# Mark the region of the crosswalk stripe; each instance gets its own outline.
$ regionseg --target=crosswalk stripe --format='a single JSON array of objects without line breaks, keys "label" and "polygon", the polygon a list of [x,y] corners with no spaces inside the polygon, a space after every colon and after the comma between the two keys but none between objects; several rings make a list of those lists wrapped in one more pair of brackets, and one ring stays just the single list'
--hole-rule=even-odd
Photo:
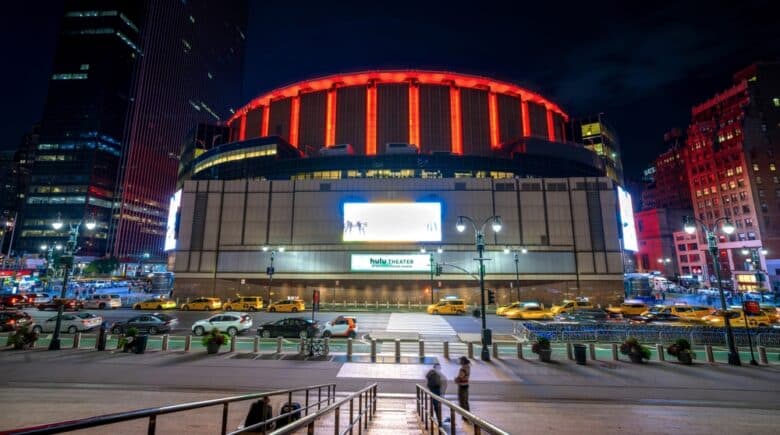
[{"label": "crosswalk stripe", "polygon": [[418,314],[402,313],[392,313],[388,322],[387,331],[392,332],[415,332],[422,335],[456,335],[455,331],[449,323],[444,319],[438,316],[419,316]]}]

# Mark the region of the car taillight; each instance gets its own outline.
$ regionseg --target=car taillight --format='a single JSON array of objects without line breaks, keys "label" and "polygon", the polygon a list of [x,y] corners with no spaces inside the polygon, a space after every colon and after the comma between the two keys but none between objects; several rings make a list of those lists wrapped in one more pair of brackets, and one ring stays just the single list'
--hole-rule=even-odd
[{"label": "car taillight", "polygon": [[11,325],[15,324],[17,322],[13,319],[9,319],[8,323]]}]

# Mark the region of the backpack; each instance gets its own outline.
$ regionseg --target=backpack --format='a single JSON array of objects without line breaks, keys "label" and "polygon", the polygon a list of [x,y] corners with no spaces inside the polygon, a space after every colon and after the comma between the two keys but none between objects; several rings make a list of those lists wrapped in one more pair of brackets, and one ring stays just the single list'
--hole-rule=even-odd
[{"label": "backpack", "polygon": [[301,404],[297,402],[288,403],[281,407],[280,411],[280,415],[282,415],[293,411],[297,411],[285,417],[279,418],[278,423],[279,427],[282,427],[286,425],[290,424],[299,419],[300,419],[301,415],[300,409],[302,408]]},{"label": "backpack", "polygon": [[427,385],[428,388],[436,387],[440,387],[441,383],[438,374],[435,370],[432,369],[428,371],[426,375]]}]

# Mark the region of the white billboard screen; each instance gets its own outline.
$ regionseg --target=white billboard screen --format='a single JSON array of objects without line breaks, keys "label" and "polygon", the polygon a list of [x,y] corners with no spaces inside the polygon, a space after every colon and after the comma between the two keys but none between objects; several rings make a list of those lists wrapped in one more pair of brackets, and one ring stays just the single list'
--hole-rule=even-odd
[{"label": "white billboard screen", "polygon": [[176,249],[176,236],[177,218],[180,205],[182,190],[180,189],[170,199],[165,241],[164,248],[165,251]]},{"label": "white billboard screen", "polygon": [[344,212],[343,231],[343,241],[400,242],[441,242],[441,203],[345,203],[343,208]]},{"label": "white billboard screen", "polygon": [[376,272],[429,272],[431,268],[429,256],[416,254],[409,255],[393,254],[378,254],[374,255],[368,254],[351,254],[351,271]]},{"label": "white billboard screen", "polygon": [[633,212],[632,200],[630,194],[622,188],[618,186],[618,194],[620,217],[622,227],[623,249],[630,251],[638,251],[638,245]]}]

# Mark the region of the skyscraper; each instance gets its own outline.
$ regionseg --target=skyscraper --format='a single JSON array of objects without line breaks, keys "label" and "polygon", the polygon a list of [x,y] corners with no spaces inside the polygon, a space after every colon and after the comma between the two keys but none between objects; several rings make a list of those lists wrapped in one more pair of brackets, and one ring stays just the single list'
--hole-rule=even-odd
[{"label": "skyscraper", "polygon": [[[66,237],[68,225],[93,217],[98,227],[92,232],[81,231],[79,255],[100,256],[107,254],[125,257],[147,253],[158,257],[162,254],[168,198],[174,191],[178,162],[176,158],[186,133],[200,121],[217,120],[230,115],[230,104],[239,101],[247,7],[246,0],[222,2],[193,1],[67,0],[35,157],[25,202],[18,251],[36,252],[40,244]],[[62,231],[53,231],[51,224],[59,215],[66,224]]]},{"label": "skyscraper", "polygon": [[588,149],[596,153],[604,162],[606,167],[607,175],[620,184],[624,184],[623,179],[623,172],[619,140],[615,131],[606,121],[603,113],[598,114],[577,119],[572,123],[573,132],[573,136],[576,142],[581,143]]}]

